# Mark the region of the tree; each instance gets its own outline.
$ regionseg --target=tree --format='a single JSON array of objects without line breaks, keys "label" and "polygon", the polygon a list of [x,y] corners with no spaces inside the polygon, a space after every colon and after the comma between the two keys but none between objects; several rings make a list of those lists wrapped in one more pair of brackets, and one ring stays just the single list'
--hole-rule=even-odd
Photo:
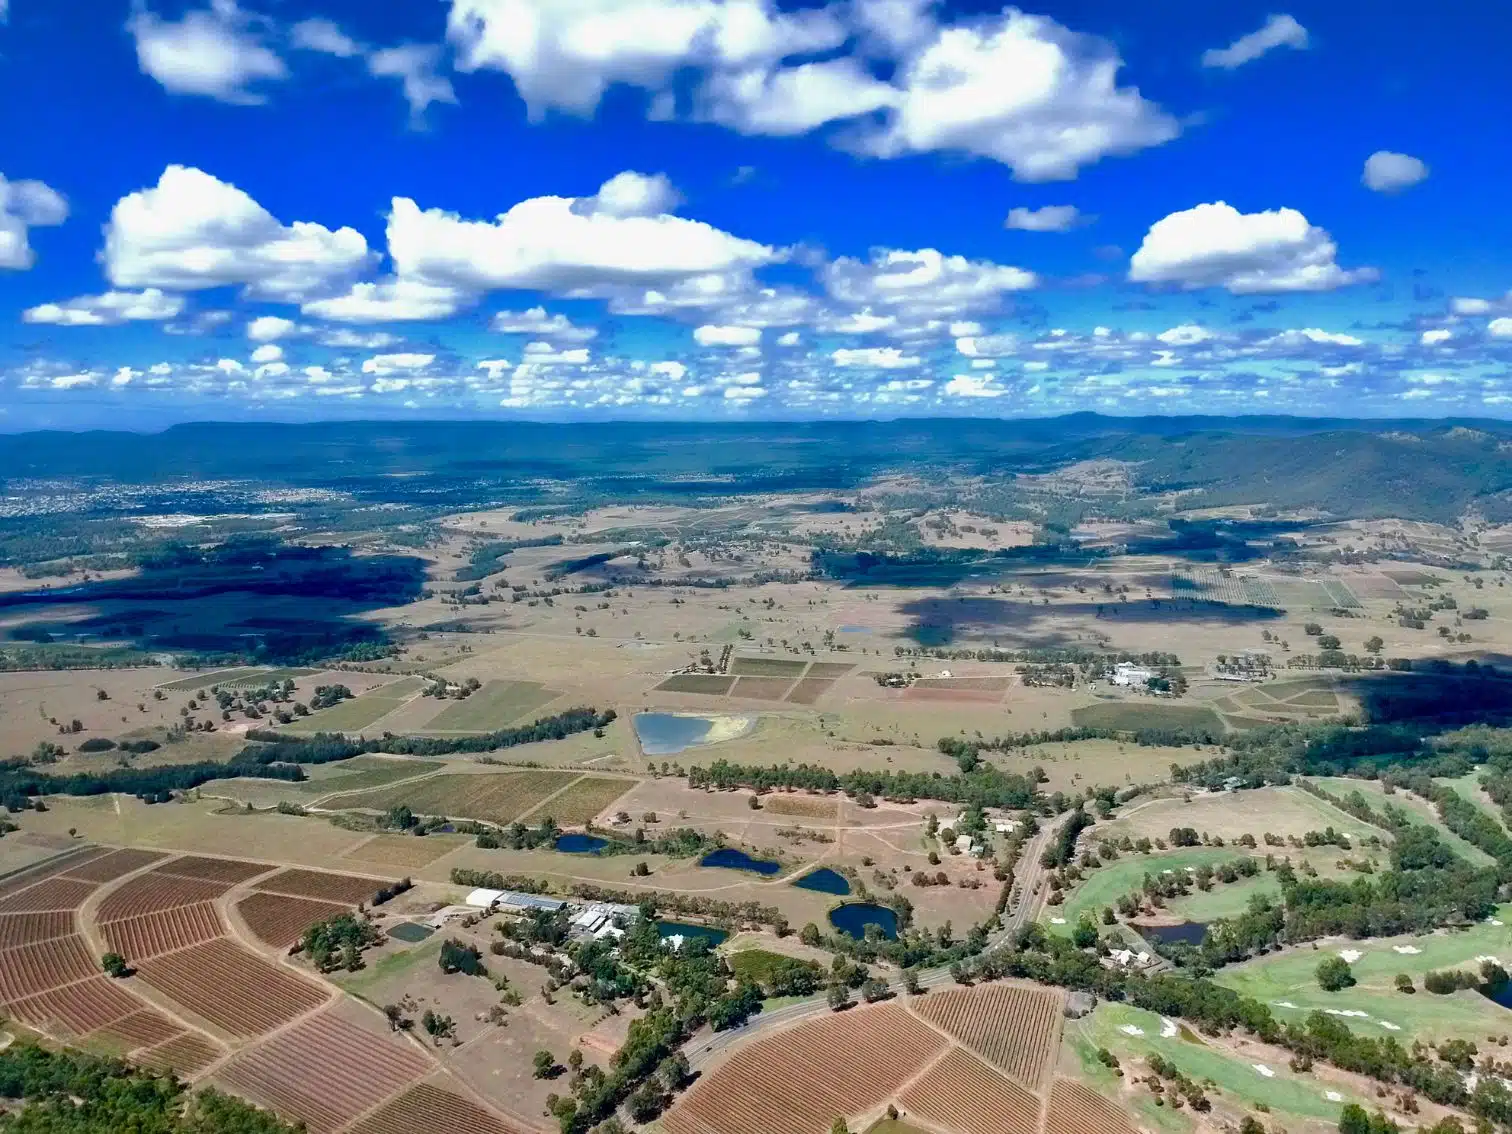
[{"label": "tree", "polygon": [[1411,994],[1415,992],[1415,988],[1411,976],[1405,973],[1398,973],[1395,978],[1395,987],[1400,992]]},{"label": "tree", "polygon": [[830,986],[827,996],[827,1000],[830,1008],[835,1011],[839,1011],[851,1006],[848,989],[843,984],[835,984]]},{"label": "tree", "polygon": [[1098,931],[1096,926],[1090,919],[1083,917],[1078,923],[1072,934],[1073,944],[1078,948],[1083,949],[1090,948],[1096,945],[1098,940]]},{"label": "tree", "polygon": [[561,1071],[553,1054],[542,1048],[533,1055],[533,1069],[534,1077],[540,1079],[547,1079],[556,1077]]},{"label": "tree", "polygon": [[920,995],[923,991],[923,987],[916,969],[912,968],[904,969],[903,978],[906,991],[911,995]]},{"label": "tree", "polygon": [[1319,986],[1326,991],[1337,991],[1353,986],[1356,982],[1349,964],[1342,957],[1335,956],[1326,958],[1317,966],[1316,975]]},{"label": "tree", "polygon": [[1384,642],[1382,638],[1378,636],[1373,636],[1364,642],[1364,648],[1369,652],[1373,654],[1378,654],[1384,648]]},{"label": "tree", "polygon": [[1263,1125],[1251,1115],[1246,1115],[1239,1127],[1239,1134],[1266,1134]]},{"label": "tree", "polygon": [[114,952],[107,952],[102,956],[101,965],[105,973],[114,978],[123,978],[131,975],[131,969],[122,955]]},{"label": "tree", "polygon": [[834,1118],[831,1127],[830,1134],[850,1134],[846,1120],[843,1116]]}]

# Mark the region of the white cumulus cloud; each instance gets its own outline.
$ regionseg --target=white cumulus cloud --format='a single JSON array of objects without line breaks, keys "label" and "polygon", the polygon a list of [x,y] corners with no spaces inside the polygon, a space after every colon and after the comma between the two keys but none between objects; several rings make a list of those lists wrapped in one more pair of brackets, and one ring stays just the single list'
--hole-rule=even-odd
[{"label": "white cumulus cloud", "polygon": [[1429,168],[1423,161],[1410,155],[1382,150],[1370,155],[1365,162],[1362,175],[1362,183],[1368,188],[1377,192],[1397,192],[1417,184],[1429,176]]},{"label": "white cumulus cloud", "polygon": [[248,322],[246,330],[248,338],[255,342],[268,343],[296,332],[297,325],[294,321],[277,316],[266,315],[255,318]]},{"label": "white cumulus cloud", "polygon": [[876,249],[868,261],[843,256],[822,267],[821,276],[830,297],[859,307],[901,305],[916,314],[934,313],[953,315],[996,307],[1004,293],[1033,288],[1038,281],[1034,273],[1018,268],[985,261],[972,261],[961,255],[947,255],[929,248],[915,251]]},{"label": "white cumulus cloud", "polygon": [[116,202],[105,230],[104,264],[107,276],[116,287],[158,287],[171,290],[190,290],[242,284],[250,296],[291,302],[337,285],[369,265],[373,259],[363,235],[348,226],[333,230],[312,222],[281,223],[244,191],[196,168],[169,165],[156,186],[132,193]]},{"label": "white cumulus cloud", "polygon": [[491,319],[490,326],[495,332],[525,334],[566,342],[587,342],[598,336],[597,328],[575,325],[566,316],[559,313],[547,313],[544,307],[537,306],[524,311],[499,311]]},{"label": "white cumulus cloud", "polygon": [[1221,201],[1170,214],[1152,225],[1131,261],[1129,278],[1136,282],[1177,284],[1186,288],[1223,287],[1235,294],[1323,291],[1374,279],[1377,273],[1369,268],[1345,270],[1335,262],[1337,247],[1325,230],[1310,223],[1301,212],[1288,208],[1246,214]]},{"label": "white cumulus cloud", "polygon": [[1202,64],[1206,67],[1232,70],[1258,58],[1272,50],[1283,46],[1301,50],[1310,46],[1307,30],[1291,16],[1284,14],[1274,14],[1269,16],[1262,27],[1241,37],[1225,48],[1210,49],[1202,55]]},{"label": "white cumulus cloud", "polygon": [[0,174],[0,269],[25,270],[34,266],[36,256],[29,242],[29,228],[61,225],[68,217],[68,205],[62,195],[41,181],[33,180],[10,181]]},{"label": "white cumulus cloud", "polygon": [[436,359],[435,354],[419,353],[394,353],[377,355],[364,360],[361,367],[363,373],[381,376],[422,370],[430,366]]},{"label": "white cumulus cloud", "polygon": [[758,328],[739,326],[725,326],[706,324],[696,328],[693,333],[695,341],[701,346],[710,347],[718,346],[737,347],[746,347],[753,346],[760,342],[762,331]]},{"label": "white cumulus cloud", "polygon": [[832,352],[831,358],[835,365],[843,367],[859,367],[885,369],[904,369],[917,367],[923,362],[919,356],[905,354],[900,348],[888,347],[869,347],[867,348],[840,348]]},{"label": "white cumulus cloud", "polygon": [[300,308],[304,314],[337,322],[363,323],[446,319],[472,301],[473,296],[457,288],[410,279],[400,278],[354,284],[346,293],[305,302]]},{"label": "white cumulus cloud", "polygon": [[280,57],[265,45],[253,19],[239,9],[233,0],[211,0],[209,8],[187,10],[179,21],[166,20],[154,13],[143,0],[138,0],[126,26],[135,41],[140,69],[170,92],[206,96],[230,103],[253,104],[264,102],[265,97],[250,87],[259,80],[282,80],[289,73]]},{"label": "white cumulus cloud", "polygon": [[1491,320],[1487,326],[1488,334],[1496,338],[1512,338],[1512,317],[1503,316]]},{"label": "white cumulus cloud", "polygon": [[433,44],[406,44],[373,51],[367,58],[368,71],[376,77],[399,78],[404,96],[410,108],[412,126],[423,126],[425,110],[434,103],[457,104],[457,98],[450,80],[438,72],[442,48]]},{"label": "white cumulus cloud", "polygon": [[1058,205],[1031,209],[1024,207],[1013,207],[1005,220],[1005,228],[1034,232],[1065,232],[1077,226],[1083,218],[1075,205]]},{"label": "white cumulus cloud", "polygon": [[24,310],[22,317],[25,322],[66,326],[109,326],[131,321],[152,321],[173,318],[184,309],[183,297],[167,294],[154,287],[138,292],[112,290],[98,296],[83,296],[57,303],[47,303]]},{"label": "white cumulus cloud", "polygon": [[297,48],[331,55],[342,58],[352,58],[362,53],[363,47],[331,20],[319,17],[313,17],[296,22],[289,30],[291,43]]}]

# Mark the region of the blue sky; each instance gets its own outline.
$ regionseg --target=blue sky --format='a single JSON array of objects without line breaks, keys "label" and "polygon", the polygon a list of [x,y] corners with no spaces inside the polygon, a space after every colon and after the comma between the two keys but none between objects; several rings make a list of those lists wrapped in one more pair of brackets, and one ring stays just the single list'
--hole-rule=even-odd
[{"label": "blue sky", "polygon": [[1365,0],[1268,5],[1086,0],[1013,8],[900,0],[395,0],[0,1],[0,429],[160,425],[180,420],[423,417],[627,418],[1037,416],[1071,411],[1512,417],[1512,214],[1506,206],[1512,73],[1503,65],[1512,9],[1451,4],[1386,18]]}]

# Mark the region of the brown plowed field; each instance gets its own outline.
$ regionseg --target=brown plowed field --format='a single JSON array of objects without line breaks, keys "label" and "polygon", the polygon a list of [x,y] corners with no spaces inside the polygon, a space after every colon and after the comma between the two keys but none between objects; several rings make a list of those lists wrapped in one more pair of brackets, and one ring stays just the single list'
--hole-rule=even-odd
[{"label": "brown plowed field", "polygon": [[109,852],[77,867],[71,867],[65,872],[68,877],[97,883],[109,882],[166,857],[161,853],[141,850],[123,849]]},{"label": "brown plowed field", "polygon": [[827,679],[805,678],[797,682],[788,694],[786,700],[791,703],[807,705],[812,705],[835,684],[834,679]]},{"label": "brown plowed field", "polygon": [[69,935],[73,930],[73,920],[70,911],[52,911],[0,915],[0,949],[6,949]]},{"label": "brown plowed field", "polygon": [[199,856],[185,856],[170,861],[154,872],[227,884],[225,888],[243,882],[274,869],[273,864],[259,863]]},{"label": "brown plowed field", "polygon": [[53,940],[17,947],[0,953],[0,1004],[18,1000],[100,973],[98,961],[90,955],[83,937],[73,935]]},{"label": "brown plowed field", "polygon": [[1017,985],[991,983],[936,992],[909,1002],[913,1012],[944,1030],[1018,1082],[1038,1090],[1044,1083],[1050,1052],[1057,1040],[1063,1001],[1059,991]]},{"label": "brown plowed field", "polygon": [[36,1029],[52,1033],[71,1033],[77,1036],[83,1036],[143,1008],[144,1004],[109,978],[101,975],[9,1004],[6,1010]]},{"label": "brown plowed field", "polygon": [[166,996],[231,1035],[248,1038],[265,1033],[324,1003],[327,994],[320,988],[269,963],[222,937],[206,943],[143,962],[139,967],[140,978]]},{"label": "brown plowed field", "polygon": [[794,682],[790,677],[739,676],[729,694],[733,698],[741,698],[780,701]]},{"label": "brown plowed field", "polygon": [[916,685],[904,691],[903,700],[921,702],[949,702],[995,704],[1002,700],[1003,694],[996,691],[965,688],[944,688]]},{"label": "brown plowed field", "polygon": [[210,940],[224,934],[224,927],[211,902],[200,902],[127,919],[101,924],[101,931],[108,945],[133,965],[154,956]]},{"label": "brown plowed field", "polygon": [[400,1040],[366,1030],[328,1013],[311,1018],[270,1040],[237,1054],[216,1076],[235,1091],[261,1101],[282,1116],[303,1121],[317,1134],[336,1130],[432,1068],[425,1056]]},{"label": "brown plowed field", "polygon": [[303,869],[287,869],[258,884],[257,889],[298,897],[342,903],[353,905],[370,901],[375,893],[388,884],[382,880]]},{"label": "brown plowed field", "polygon": [[899,1104],[906,1114],[915,1115],[932,1124],[965,1134],[1038,1134],[1041,1102],[1038,1096],[1009,1080],[966,1051],[956,1048],[901,1094]]},{"label": "brown plowed field", "polygon": [[77,909],[97,888],[97,884],[52,876],[0,899],[0,913],[9,913]]},{"label": "brown plowed field", "polygon": [[835,1116],[858,1114],[877,1106],[890,1097],[898,1085],[917,1073],[945,1047],[947,1040],[898,1005],[888,1004],[823,1017],[739,1049],[727,1062],[701,1078],[665,1116],[662,1123],[671,1134],[823,1134]]},{"label": "brown plowed field", "polygon": [[251,932],[262,941],[277,948],[287,948],[299,939],[309,925],[352,909],[350,905],[319,901],[265,892],[255,892],[237,904],[237,910]]},{"label": "brown plowed field", "polygon": [[351,1129],[350,1134],[520,1134],[515,1129],[464,1097],[431,1085],[422,1083],[387,1103]]},{"label": "brown plowed field", "polygon": [[181,1034],[183,1029],[167,1017],[151,1009],[145,1008],[108,1024],[97,1033],[113,1037],[122,1043],[127,1050],[158,1044]]},{"label": "brown plowed field", "polygon": [[96,921],[102,924],[119,921],[173,908],[212,901],[230,888],[230,884],[183,878],[154,871],[129,880],[103,898],[96,912]]},{"label": "brown plowed field", "polygon": [[1046,1134],[1135,1134],[1135,1127],[1124,1110],[1115,1103],[1078,1082],[1065,1079],[1056,1079],[1050,1098],[1045,1127]]},{"label": "brown plowed field", "polygon": [[164,1070],[172,1069],[184,1077],[192,1076],[222,1057],[225,1053],[225,1049],[200,1034],[192,1032],[183,1032],[176,1037],[140,1053],[136,1057],[137,1061],[152,1067]]}]

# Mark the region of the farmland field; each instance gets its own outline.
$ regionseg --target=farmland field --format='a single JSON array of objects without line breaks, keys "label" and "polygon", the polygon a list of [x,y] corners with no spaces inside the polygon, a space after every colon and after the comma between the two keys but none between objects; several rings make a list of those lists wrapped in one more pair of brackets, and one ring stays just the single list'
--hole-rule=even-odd
[{"label": "farmland field", "polygon": [[91,954],[83,936],[71,935],[66,937],[15,947],[0,954],[0,1004],[10,1003],[99,973],[98,963]]},{"label": "farmland field", "polygon": [[67,1035],[82,1036],[112,1023],[144,1008],[144,1003],[125,991],[112,979],[97,974],[88,979],[40,993],[5,1006],[6,1012],[36,1028]]},{"label": "farmland field", "polygon": [[46,877],[34,884],[5,894],[0,900],[0,913],[13,913],[56,910],[74,910],[97,888],[98,884],[59,877]]},{"label": "farmland field", "polygon": [[804,678],[795,683],[785,699],[789,703],[808,705],[812,705],[834,685],[834,679],[818,678]]},{"label": "farmland field", "polygon": [[1041,1087],[1048,1073],[1050,1054],[1057,1044],[1063,999],[1059,992],[1039,987],[994,983],[971,988],[940,991],[910,1003],[911,1010],[976,1052],[1009,1077],[1033,1090]]},{"label": "farmland field", "polygon": [[237,903],[237,910],[249,930],[260,940],[277,948],[287,948],[300,938],[306,928],[317,922],[350,910],[350,905],[287,896],[257,891]]},{"label": "farmland field", "polygon": [[140,979],[167,997],[230,1035],[247,1039],[265,1033],[319,1006],[327,998],[324,990],[265,961],[228,940],[222,938],[144,962],[139,967]]},{"label": "farmland field", "polygon": [[[261,1102],[283,1116],[304,1122],[314,1134],[326,1134],[349,1122],[431,1068],[430,1061],[401,1039],[391,1039],[355,1025],[327,1011],[235,1056],[215,1077],[236,1091]],[[318,1065],[317,1076],[308,1072]]]},{"label": "farmland field", "polygon": [[490,731],[512,724],[536,710],[559,698],[562,694],[539,683],[524,681],[489,681],[463,700],[451,703],[425,725],[425,731],[447,732]]},{"label": "farmland field", "polygon": [[423,678],[408,677],[371,690],[297,720],[287,731],[299,733],[312,733],[322,731],[350,732],[366,728],[391,712],[420,691],[424,684]]},{"label": "farmland field", "polygon": [[137,1060],[150,1066],[166,1070],[170,1069],[185,1077],[192,1077],[223,1056],[226,1052],[217,1044],[196,1032],[183,1032],[178,1036],[138,1054]]},{"label": "farmland field", "polygon": [[1214,711],[1207,707],[1156,702],[1108,701],[1073,709],[1071,714],[1074,724],[1079,727],[1136,731],[1142,729],[1205,729],[1221,735],[1224,731],[1222,722]]},{"label": "farmland field", "polygon": [[379,889],[391,884],[381,879],[296,868],[291,868],[280,872],[258,883],[257,889],[291,896],[350,905],[370,901]]},{"label": "farmland field", "polygon": [[343,795],[326,800],[325,806],[333,808],[364,808],[382,811],[395,806],[407,806],[419,814],[475,819],[504,824],[514,820],[578,778],[579,773],[556,771],[528,770],[519,772],[445,773],[409,784]]},{"label": "farmland field", "polygon": [[1134,1128],[1125,1112],[1112,1102],[1081,1084],[1069,1079],[1056,1079],[1046,1113],[1045,1134],[1134,1134]]},{"label": "farmland field", "polygon": [[549,813],[559,826],[567,827],[585,826],[617,799],[636,786],[638,781],[595,776],[585,776],[525,816],[526,821],[538,820]]},{"label": "farmland field", "polygon": [[211,686],[227,685],[246,680],[260,681],[267,680],[272,671],[264,667],[236,667],[228,669],[202,672],[161,684],[155,687],[166,692],[195,691],[202,689],[208,690]]},{"label": "farmland field", "polygon": [[342,856],[360,866],[395,867],[403,869],[423,867],[460,846],[468,845],[471,841],[467,837],[430,834],[423,838],[406,836],[379,834],[349,850]]},{"label": "farmland field", "polygon": [[0,950],[66,936],[73,932],[73,919],[70,911],[56,910],[30,913],[0,914]]},{"label": "farmland field", "polygon": [[208,881],[151,872],[129,880],[104,897],[96,912],[96,921],[105,924],[177,907],[211,902],[232,887],[229,883]]},{"label": "farmland field", "polygon": [[745,676],[792,679],[803,675],[808,663],[802,660],[764,657],[746,657],[736,656],[729,666],[729,673]]},{"label": "farmland field", "polygon": [[144,915],[101,924],[101,933],[109,947],[133,965],[148,958],[177,949],[211,940],[225,931],[212,903],[199,902]]},{"label": "farmland field", "polygon": [[788,677],[740,676],[736,680],[730,693],[730,697],[763,700],[781,700],[788,691],[793,682]]},{"label": "farmland field", "polygon": [[379,1108],[352,1128],[352,1134],[413,1134],[422,1130],[426,1134],[514,1134],[513,1130],[489,1112],[462,1096],[422,1082]]},{"label": "farmland field", "polygon": [[735,680],[733,676],[718,674],[673,674],[654,688],[658,691],[716,695],[727,694]]},{"label": "farmland field", "polygon": [[65,872],[68,877],[98,883],[106,883],[146,866],[165,857],[162,853],[140,850],[115,850],[75,867],[71,867]]},{"label": "farmland field", "polygon": [[817,661],[810,663],[804,679],[835,679],[845,676],[855,669],[855,664],[846,662],[833,662]]},{"label": "farmland field", "polygon": [[251,879],[272,869],[270,864],[193,855],[186,855],[174,859],[156,869],[153,874],[170,875],[224,884],[228,887]]},{"label": "farmland field", "polygon": [[111,1022],[100,1029],[100,1033],[107,1034],[121,1044],[124,1050],[157,1045],[182,1034],[182,1029],[167,1017],[149,1008],[144,1008]]},{"label": "farmland field", "polygon": [[1041,1102],[1037,1096],[996,1072],[968,1052],[956,1047],[899,1095],[899,1105],[904,1114],[919,1117],[934,1125],[966,1134],[1038,1134]]},{"label": "farmland field", "polygon": [[671,1134],[812,1134],[826,1125],[830,1116],[862,1113],[878,1105],[940,1053],[947,1041],[895,1003],[812,1020],[779,1035],[743,1046],[721,1066],[700,1078],[666,1115],[662,1123]]}]

